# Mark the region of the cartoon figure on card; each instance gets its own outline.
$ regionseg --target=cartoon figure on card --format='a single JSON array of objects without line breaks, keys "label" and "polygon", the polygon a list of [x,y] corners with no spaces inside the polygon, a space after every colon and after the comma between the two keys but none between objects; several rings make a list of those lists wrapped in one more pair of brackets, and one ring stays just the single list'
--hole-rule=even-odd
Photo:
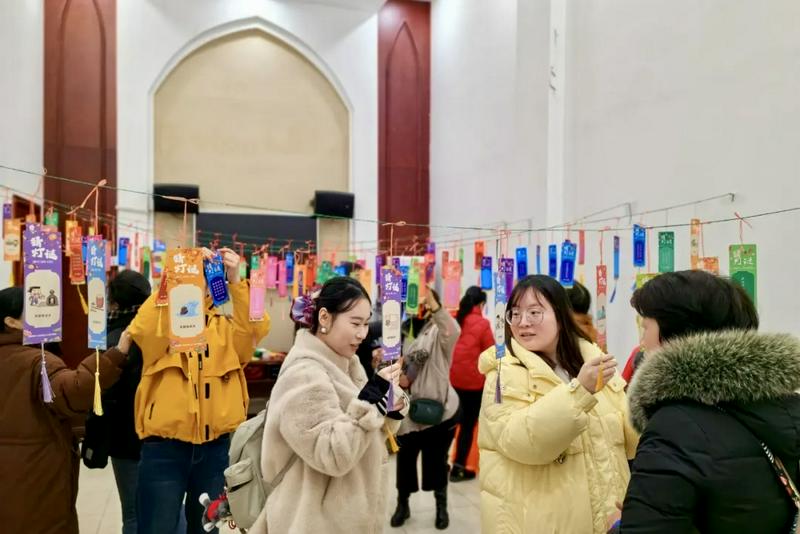
[{"label": "cartoon figure on card", "polygon": [[43,295],[39,286],[33,286],[28,289],[28,300],[30,306],[40,306],[42,301],[44,300],[44,295]]},{"label": "cartoon figure on card", "polygon": [[55,290],[51,289],[48,296],[46,300],[46,306],[58,306],[59,302],[58,298],[55,293]]},{"label": "cartoon figure on card", "polygon": [[195,301],[191,301],[193,302],[188,302],[180,308],[180,313],[179,311],[181,317],[197,317],[199,313],[200,302]]}]

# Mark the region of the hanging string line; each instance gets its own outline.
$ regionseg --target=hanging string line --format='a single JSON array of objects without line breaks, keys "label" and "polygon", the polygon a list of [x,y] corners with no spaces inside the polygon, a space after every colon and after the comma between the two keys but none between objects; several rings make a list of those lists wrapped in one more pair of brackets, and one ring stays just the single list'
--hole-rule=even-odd
[{"label": "hanging string line", "polygon": [[[624,203],[580,218],[569,222],[541,228],[508,229],[512,234],[542,231],[560,231],[567,230],[577,222],[585,224],[591,224],[610,221],[619,219],[619,217],[612,217],[601,219],[587,219],[588,217],[623,207],[630,207],[630,203]],[[201,200],[200,205],[215,206],[253,210],[307,217],[308,213],[297,212],[283,209],[243,204]],[[653,209],[640,212],[626,214],[629,218],[637,216],[661,212],[672,209],[691,206],[719,199],[728,198],[732,201],[736,198],[734,193],[726,193],[707,198],[666,207]],[[35,172],[0,164],[0,169],[5,169],[11,171],[88,187],[96,187],[94,183],[86,181]],[[421,228],[481,231],[497,231],[497,227],[485,226],[468,226],[414,223],[406,222],[405,226]],[[111,190],[170,200],[175,198],[167,195],[159,194],[113,186],[103,185],[101,189]],[[359,218],[352,218],[337,216],[317,215],[321,218],[337,220],[346,220],[383,225],[390,224],[396,224],[397,221],[385,221],[377,219]]]}]

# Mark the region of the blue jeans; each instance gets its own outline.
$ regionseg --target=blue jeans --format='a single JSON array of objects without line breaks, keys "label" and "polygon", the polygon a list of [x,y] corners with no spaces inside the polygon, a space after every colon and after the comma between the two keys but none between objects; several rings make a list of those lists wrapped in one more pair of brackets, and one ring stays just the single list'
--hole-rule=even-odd
[{"label": "blue jeans", "polygon": [[[139,469],[139,460],[123,459],[111,457],[111,461],[121,504],[123,525],[122,526],[122,534],[137,534],[137,518],[136,503]],[[186,532],[186,522],[183,512],[179,517],[179,524],[176,530],[176,534],[182,534]]]},{"label": "blue jeans", "polygon": [[[198,502],[201,493],[208,493],[213,501],[224,492],[224,470],[228,465],[229,435],[213,441],[198,445],[171,439],[145,441],[142,447],[137,490],[137,512],[138,534],[162,534],[166,532],[175,532],[179,524],[184,494],[186,499],[185,508],[186,534],[206,534],[202,524],[203,506]],[[214,528],[213,533],[219,532]]]},{"label": "blue jeans", "polygon": [[138,477],[139,460],[134,460],[113,458],[112,456],[111,461],[118,491],[121,503],[123,524],[122,529],[122,534],[136,534],[137,530],[136,513],[136,493]]}]

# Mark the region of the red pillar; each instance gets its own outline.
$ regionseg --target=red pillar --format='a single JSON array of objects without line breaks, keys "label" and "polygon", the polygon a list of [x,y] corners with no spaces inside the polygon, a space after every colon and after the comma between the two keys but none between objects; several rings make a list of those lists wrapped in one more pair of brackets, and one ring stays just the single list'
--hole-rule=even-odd
[{"label": "red pillar", "polygon": [[[92,182],[105,178],[110,186],[116,185],[116,0],[46,0],[45,5],[44,38],[44,159],[48,174]],[[64,283],[64,339],[62,345],[66,362],[74,367],[87,353],[87,322],[76,292],[66,279]],[[84,186],[47,179],[45,183],[45,200],[71,205],[79,204],[91,189]],[[100,195],[99,212],[116,215],[116,191],[103,190]],[[82,212],[84,235],[88,229],[90,216]],[[62,212],[60,219],[62,233],[65,217]]]},{"label": "red pillar", "polygon": [[[429,224],[430,76],[430,4],[405,0],[389,0],[380,11],[379,18],[378,68],[379,82],[379,219],[383,221]],[[395,255],[403,252],[412,242],[412,236],[418,236],[423,243],[429,235],[428,228],[408,226],[394,229]],[[379,228],[379,236],[383,248],[388,248],[389,228]]]}]

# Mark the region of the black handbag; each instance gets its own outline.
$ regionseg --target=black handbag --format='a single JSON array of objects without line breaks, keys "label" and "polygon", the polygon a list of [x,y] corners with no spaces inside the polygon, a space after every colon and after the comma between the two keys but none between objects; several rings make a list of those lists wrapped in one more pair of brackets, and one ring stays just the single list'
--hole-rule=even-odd
[{"label": "black handbag", "polygon": [[409,416],[411,420],[419,424],[428,425],[436,425],[442,422],[444,414],[445,408],[441,402],[431,399],[420,398],[412,400],[410,405]]},{"label": "black handbag", "polygon": [[108,415],[98,416],[94,414],[87,415],[85,426],[85,436],[81,446],[81,455],[83,463],[87,468],[94,469],[101,469],[107,467],[111,442],[110,418]]}]

